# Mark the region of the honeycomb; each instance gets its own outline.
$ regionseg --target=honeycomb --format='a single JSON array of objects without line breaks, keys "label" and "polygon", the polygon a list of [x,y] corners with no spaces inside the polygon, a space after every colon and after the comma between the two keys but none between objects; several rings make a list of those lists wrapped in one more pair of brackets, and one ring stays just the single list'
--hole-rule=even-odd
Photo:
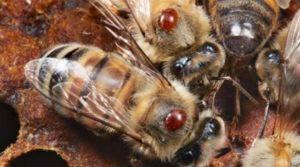
[{"label": "honeycomb", "polygon": [[[67,166],[74,167],[120,167],[129,166],[128,156],[129,150],[128,146],[122,142],[118,136],[102,138],[97,137],[73,121],[62,118],[52,110],[42,96],[27,82],[23,73],[23,67],[30,60],[37,58],[45,48],[59,43],[74,42],[97,45],[105,50],[113,50],[109,42],[110,38],[100,24],[101,16],[90,13],[95,13],[89,4],[83,0],[0,0],[0,134],[0,167],[49,166],[63,167]],[[243,112],[238,125],[238,136],[228,136],[228,148],[224,150],[227,154],[213,160],[212,166],[240,166],[240,161],[245,149],[249,147],[260,125],[263,114],[264,103],[257,93],[255,76],[242,71],[240,75],[241,81],[247,89],[251,91],[263,104],[256,106],[246,100],[242,100]],[[225,120],[230,120],[225,116],[232,111],[232,93],[227,93],[234,90],[227,82],[218,94],[218,102]],[[295,0],[287,12],[286,17],[292,16],[300,6],[300,2]],[[272,115],[269,124],[270,126],[274,120]],[[267,134],[272,130],[268,125]],[[230,123],[227,128],[230,129]]]}]

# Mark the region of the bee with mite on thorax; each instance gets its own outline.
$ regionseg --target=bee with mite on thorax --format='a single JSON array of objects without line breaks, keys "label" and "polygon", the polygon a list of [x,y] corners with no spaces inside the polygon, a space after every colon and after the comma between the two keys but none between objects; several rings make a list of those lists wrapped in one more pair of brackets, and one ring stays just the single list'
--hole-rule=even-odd
[{"label": "bee with mite on thorax", "polygon": [[[249,67],[257,54],[261,50],[276,31],[281,26],[279,22],[280,10],[282,8],[287,8],[289,2],[280,0],[224,0],[220,1],[216,0],[200,0],[199,3],[205,7],[206,11],[211,18],[212,26],[217,35],[218,38],[222,43],[225,49],[227,57],[223,72],[227,75],[231,76],[235,80],[239,80],[238,75],[238,69]],[[240,94],[238,89],[235,90],[235,107],[236,109],[233,120],[237,122],[240,112]]]},{"label": "bee with mite on thorax", "polygon": [[153,65],[136,43],[124,24],[117,15],[110,11],[103,1],[99,1],[92,4],[103,17],[103,25],[109,34],[114,37],[116,49],[114,52],[106,52],[99,48],[75,43],[58,45],[51,48],[42,55],[44,57],[28,62],[25,67],[25,76],[41,93],[52,101],[56,111],[65,117],[75,120],[96,134],[103,133],[110,133],[120,132],[124,137],[124,141],[131,146],[133,153],[132,166],[139,166],[139,162],[145,160],[149,162],[157,160],[169,164],[177,166],[206,166],[213,157],[216,150],[220,148],[225,141],[225,130],[223,120],[212,112],[209,107],[197,108],[200,101],[180,83],[172,80],[168,81]]},{"label": "bee with mite on thorax", "polygon": [[273,167],[293,167],[300,166],[300,138],[298,129],[300,116],[299,108],[300,96],[299,98],[300,84],[300,70],[299,66],[300,46],[300,11],[298,11],[288,28],[282,30],[277,37],[273,45],[269,48],[263,49],[256,62],[256,68],[259,79],[259,89],[261,94],[268,103],[277,103],[277,115],[273,135],[267,138],[262,138],[264,133],[265,123],[268,118],[268,105],[266,108],[266,112],[263,125],[252,147],[248,152],[243,161],[245,167],[256,167],[260,166]]},{"label": "bee with mite on thorax", "polygon": [[[210,97],[211,94],[213,98],[224,80],[232,81],[234,85],[244,93],[249,99],[253,100],[252,96],[237,83],[227,76],[221,76],[220,74],[225,62],[225,52],[223,48],[217,41],[215,37],[211,34],[212,29],[210,25],[210,21],[208,17],[201,6],[197,6],[195,0],[168,0],[163,2],[154,0],[153,1],[143,0],[113,0],[109,1],[103,1],[116,13],[121,14],[127,13],[127,17],[124,18],[126,24],[134,38],[142,49],[153,63],[160,66],[162,72],[168,79],[181,81],[194,94],[200,99]],[[89,0],[92,2],[96,2],[100,0]]]}]

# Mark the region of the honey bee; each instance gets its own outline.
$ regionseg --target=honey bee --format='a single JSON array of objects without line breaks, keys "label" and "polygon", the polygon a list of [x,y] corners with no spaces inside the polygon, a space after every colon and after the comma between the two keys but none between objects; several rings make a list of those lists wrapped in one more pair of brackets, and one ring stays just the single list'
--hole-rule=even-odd
[{"label": "honey bee", "polygon": [[254,98],[236,82],[229,77],[221,77],[221,71],[225,63],[225,53],[224,49],[217,41],[211,33],[210,21],[201,6],[197,6],[195,0],[169,0],[165,1],[133,0],[114,0],[108,1],[94,0],[90,0],[91,4],[101,3],[105,3],[114,11],[118,11],[125,10],[132,15],[130,21],[126,20],[127,26],[131,28],[131,33],[139,45],[153,63],[161,65],[163,74],[169,79],[174,80],[178,80],[188,87],[191,92],[201,99],[211,94],[215,94],[224,80],[232,81],[234,85],[238,87],[247,97],[253,100]]},{"label": "honey bee", "polygon": [[[105,0],[105,3],[109,4],[110,8],[116,8],[121,10],[125,10],[132,15],[126,22],[133,36],[139,45],[153,63],[169,62],[178,57],[187,54],[187,50],[190,53],[196,52],[205,45],[212,45],[212,48],[218,48],[221,46],[216,44],[215,40],[211,39],[210,34],[211,30],[210,21],[204,10],[201,6],[196,6],[195,0],[167,0],[163,1],[153,0],[113,0],[109,1]],[[96,3],[102,0],[89,0],[93,3]],[[223,50],[215,50],[220,52]],[[221,56],[225,56],[222,53]]]},{"label": "honey bee", "polygon": [[110,6],[115,3],[116,8],[123,10],[127,8],[128,12],[132,14],[132,18],[128,22],[127,27],[131,27],[131,32],[139,45],[149,58],[155,63],[161,65],[163,74],[170,79],[175,79],[180,81],[185,85],[190,88],[191,92],[195,94],[201,99],[215,89],[217,80],[212,80],[213,77],[219,77],[221,69],[223,68],[225,61],[225,53],[223,47],[216,41],[214,37],[210,35],[211,31],[210,21],[201,6],[196,6],[195,0],[169,0],[165,1],[133,0],[112,0]]},{"label": "honey bee", "polygon": [[223,47],[218,44],[219,43],[214,42],[214,39],[210,39],[211,42],[207,42],[202,45],[198,50],[192,53],[187,53],[182,56],[173,59],[164,63],[163,67],[163,71],[164,75],[173,80],[179,80],[185,85],[195,94],[200,98],[204,97],[215,91],[217,84],[220,80],[221,71],[224,65],[225,61],[225,53]]},{"label": "honey bee", "polygon": [[[106,52],[96,47],[74,43],[55,46],[44,53],[42,58],[30,61],[25,67],[25,76],[41,93],[52,101],[56,111],[65,117],[74,119],[96,134],[120,132],[124,136],[124,140],[132,146],[133,159],[144,159],[149,162],[157,160],[178,166],[203,166],[208,165],[213,156],[215,151],[225,143],[225,130],[223,120],[212,112],[209,107],[198,108],[198,103],[205,103],[199,100],[177,81],[168,80],[157,70],[139,47],[120,18],[116,15],[103,3],[92,4],[103,14],[103,26],[115,39],[116,50],[112,52]],[[134,160],[131,165],[135,166]]]},{"label": "honey bee", "polygon": [[281,66],[282,62],[282,57],[284,49],[286,37],[288,32],[288,28],[283,28],[278,34],[273,42],[267,47],[261,50],[261,52],[259,53],[255,63],[255,67],[258,78],[258,89],[260,94],[266,102],[265,114],[262,126],[259,132],[258,137],[262,137],[263,135],[269,114],[269,109],[270,105],[278,103],[280,88],[282,72]]},{"label": "honey bee", "polygon": [[[244,1],[236,0],[224,0],[220,1],[216,0],[203,0],[203,4],[205,5],[208,12],[211,17],[212,23],[215,30],[223,44],[224,47],[227,52],[227,54],[240,57],[247,57],[255,55],[265,44],[278,26],[278,20],[280,9],[277,0],[242,0]],[[284,5],[285,2],[281,0],[280,5]]]},{"label": "honey bee", "polygon": [[288,28],[283,30],[278,37],[278,48],[283,47],[283,51],[273,50],[273,48],[263,52],[258,58],[256,65],[261,82],[259,85],[262,96],[271,103],[277,103],[278,107],[278,116],[275,124],[274,133],[270,138],[258,138],[252,148],[249,150],[247,155],[244,160],[244,167],[251,167],[261,166],[270,167],[293,167],[300,166],[300,137],[297,130],[298,128],[300,115],[299,108],[300,97],[298,93],[300,89],[299,84],[300,80],[299,66],[300,44],[300,11],[298,11]]}]

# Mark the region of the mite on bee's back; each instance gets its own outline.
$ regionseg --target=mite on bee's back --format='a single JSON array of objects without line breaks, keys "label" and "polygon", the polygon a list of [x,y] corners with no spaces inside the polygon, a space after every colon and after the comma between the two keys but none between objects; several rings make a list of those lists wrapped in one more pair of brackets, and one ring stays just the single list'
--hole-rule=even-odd
[{"label": "mite on bee's back", "polygon": [[[129,19],[126,20],[127,25],[136,41],[152,62],[157,63],[168,61],[171,59],[175,59],[187,51],[191,52],[191,50],[195,51],[211,38],[209,37],[211,29],[210,22],[202,7],[196,5],[195,0],[168,0],[162,1],[154,0],[150,1],[146,0],[112,0],[111,6],[115,5],[117,9],[124,10],[131,14]],[[93,2],[98,0],[89,0]]]},{"label": "mite on bee's back", "polygon": [[[202,6],[197,6],[195,0],[173,0],[161,1],[135,0],[131,1],[127,0],[112,0],[107,2],[114,9],[124,10],[131,14],[129,18],[125,19],[128,27],[130,27],[131,33],[139,45],[153,63],[160,65],[163,73],[167,78],[180,81],[189,88],[192,92],[201,98],[211,93],[216,86],[216,81],[211,78],[219,77],[221,69],[223,68],[225,61],[225,51],[212,34],[212,30],[210,25],[210,21]],[[89,0],[93,2],[98,0]]]}]

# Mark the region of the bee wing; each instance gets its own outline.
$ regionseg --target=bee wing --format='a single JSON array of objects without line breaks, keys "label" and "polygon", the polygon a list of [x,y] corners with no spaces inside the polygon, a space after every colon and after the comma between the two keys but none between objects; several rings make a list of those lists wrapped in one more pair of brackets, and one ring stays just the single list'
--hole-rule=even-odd
[{"label": "bee wing", "polygon": [[280,8],[285,9],[289,8],[290,2],[292,0],[278,0],[278,4]]},{"label": "bee wing", "polygon": [[[131,121],[130,116],[128,109],[115,98],[114,97],[103,94],[96,89],[94,85],[90,82],[88,87],[86,87],[84,91],[89,92],[85,95],[80,95],[73,93],[82,89],[82,87],[77,85],[73,82],[67,82],[65,83],[61,83],[54,86],[52,90],[54,97],[60,96],[60,104],[67,106],[72,107],[73,111],[75,111],[81,116],[86,118],[100,123],[116,130],[140,142],[143,142],[141,136],[136,132],[135,128],[139,128],[138,125]],[[73,89],[64,89],[67,87],[71,88]]]},{"label": "bee wing", "polygon": [[288,31],[288,35],[287,37],[285,50],[283,56],[285,60],[288,60],[288,68],[298,79],[300,76],[300,11],[298,11],[294,17],[291,23]]},{"label": "bee wing", "polygon": [[276,126],[278,132],[284,132],[295,127],[299,122],[300,112],[295,108],[299,102],[299,96],[293,96],[298,94],[292,92],[293,91],[298,91],[300,80],[300,11],[298,11],[294,17],[292,21],[289,26],[287,37],[286,44],[283,56],[286,64],[284,64],[280,89],[279,96],[277,111],[280,115],[279,120]]},{"label": "bee wing", "polygon": [[[115,39],[115,44],[117,49],[116,51],[127,60],[132,64],[143,70],[147,75],[154,76],[158,80],[159,80],[161,85],[164,86],[170,87],[170,84],[166,78],[158,71],[150,60],[141,49],[133,38],[128,30],[125,25],[117,15],[110,10],[109,6],[107,6],[107,0],[88,0],[104,17],[103,21],[104,25],[103,25],[108,31]],[[149,0],[144,0],[143,3],[151,3],[147,1]],[[134,1],[129,3],[131,3],[138,5]]]},{"label": "bee wing", "polygon": [[[130,115],[127,108],[117,99],[115,97],[109,96],[96,88],[93,82],[89,77],[89,72],[85,70],[82,65],[74,61],[70,61],[62,59],[50,58],[41,58],[39,59],[33,60],[26,64],[25,69],[25,76],[39,91],[54,103],[59,105],[75,113],[76,117],[80,116],[92,121],[97,122],[114,129],[138,141],[142,142],[142,138],[135,130],[140,127],[130,119]],[[55,84],[51,87],[44,84],[41,80],[40,75],[37,71],[38,68],[41,69],[49,70],[56,74]]]},{"label": "bee wing", "polygon": [[147,34],[147,33],[151,35],[154,31],[151,22],[151,0],[125,0],[128,7],[134,18],[140,29],[143,34]]}]

